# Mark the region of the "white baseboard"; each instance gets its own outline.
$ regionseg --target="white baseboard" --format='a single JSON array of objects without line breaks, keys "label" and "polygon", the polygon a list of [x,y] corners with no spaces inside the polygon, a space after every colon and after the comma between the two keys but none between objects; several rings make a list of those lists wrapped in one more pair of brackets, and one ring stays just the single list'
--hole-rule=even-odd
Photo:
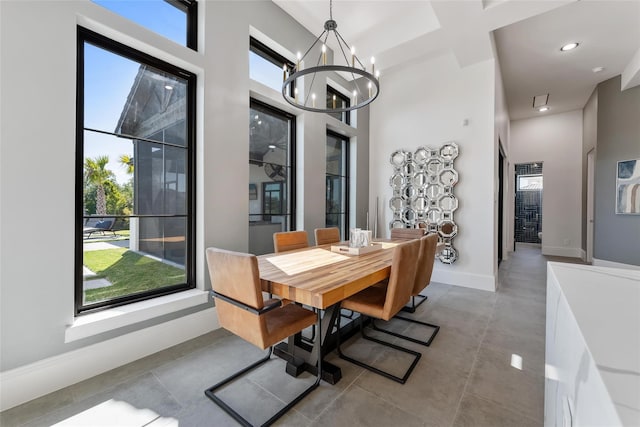
[{"label": "white baseboard", "polygon": [[0,412],[8,409],[131,362],[212,331],[219,328],[215,307],[204,310],[170,321],[59,355],[45,359],[14,369],[0,373]]},{"label": "white baseboard", "polygon": [[640,270],[640,266],[636,265],[627,264],[593,258],[592,263],[592,265],[601,267],[618,268],[636,270]]},{"label": "white baseboard", "polygon": [[584,259],[583,256],[584,251],[580,248],[562,247],[558,247],[548,246],[542,245],[541,253],[544,255],[560,256],[567,257],[580,258]]},{"label": "white baseboard", "polygon": [[435,282],[483,290],[488,291],[495,292],[496,288],[496,277],[489,275],[484,275],[467,273],[463,273],[452,271],[446,271],[443,269],[434,269],[431,280]]}]

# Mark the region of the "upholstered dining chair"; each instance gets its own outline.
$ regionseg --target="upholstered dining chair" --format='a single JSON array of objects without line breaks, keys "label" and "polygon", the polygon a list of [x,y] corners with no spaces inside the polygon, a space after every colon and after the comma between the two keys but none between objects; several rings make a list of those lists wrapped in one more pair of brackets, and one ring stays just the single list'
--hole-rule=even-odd
[{"label": "upholstered dining chair", "polygon": [[309,247],[307,231],[301,230],[299,231],[277,232],[273,234],[274,252],[278,253],[298,249]]},{"label": "upholstered dining chair", "polygon": [[[425,236],[420,239],[420,248],[415,277],[411,297],[412,302],[416,296],[423,298],[418,305],[427,300],[427,296],[419,294],[430,283],[432,274],[436,248],[438,240],[438,236],[435,232]],[[410,318],[401,316],[397,314],[393,318],[433,328],[431,335],[425,340],[420,340],[412,337],[387,330],[379,327],[373,322],[374,329],[395,336],[426,346],[430,345],[440,329],[440,326]],[[413,304],[413,310],[407,310],[412,307],[405,306],[400,310],[414,312],[417,305]]]},{"label": "upholstered dining chair", "polygon": [[[420,247],[420,240],[413,240],[395,247],[392,260],[391,271],[387,287],[371,286],[346,299],[341,302],[341,307],[349,309],[371,318],[372,324],[376,319],[389,320],[394,317],[409,300],[413,287]],[[346,355],[342,351],[340,341],[340,319],[338,315],[338,342],[337,349],[340,357],[357,365],[400,383],[404,384],[407,380],[421,357],[420,353],[392,343],[368,336],[364,332],[362,317],[360,321],[360,333],[363,338],[414,356],[413,361],[402,377],[394,375]]]},{"label": "upholstered dining chair", "polygon": [[[279,253],[299,249],[306,248],[309,246],[308,241],[308,236],[307,232],[303,230],[297,231],[279,232],[273,233],[274,252]],[[312,325],[311,333],[311,337],[307,337],[301,334],[302,339],[312,344],[315,339],[316,331],[315,325]]]},{"label": "upholstered dining chair", "polygon": [[[433,270],[438,239],[438,233],[430,233],[421,238],[421,246],[418,267],[416,275],[416,279],[410,302],[410,305],[403,307],[402,311],[414,313],[418,307],[428,299],[428,297],[419,293],[430,284],[432,274]],[[416,297],[420,299],[416,305]]]},{"label": "upholstered dining chair", "polygon": [[337,243],[341,241],[340,232],[339,227],[331,227],[329,228],[316,228],[314,231],[315,237],[315,241],[317,246],[326,244]]},{"label": "upholstered dining chair", "polygon": [[[251,425],[248,421],[221,399],[215,392],[219,389],[266,362],[270,359],[273,349],[273,345],[297,333],[310,326],[320,322],[320,315],[295,304],[285,304],[280,300],[272,300],[264,301],[259,276],[258,263],[255,255],[224,250],[216,248],[208,248],[206,252],[207,260],[212,286],[211,294],[215,299],[220,326],[263,350],[270,347],[266,356],[205,390],[205,394],[228,414],[242,425]],[[262,425],[270,425],[283,415],[309,393],[318,387],[321,377],[321,360],[319,360],[317,378],[313,383]]]},{"label": "upholstered dining chair", "polygon": [[392,228],[390,234],[392,239],[418,239],[425,235],[425,228]]}]

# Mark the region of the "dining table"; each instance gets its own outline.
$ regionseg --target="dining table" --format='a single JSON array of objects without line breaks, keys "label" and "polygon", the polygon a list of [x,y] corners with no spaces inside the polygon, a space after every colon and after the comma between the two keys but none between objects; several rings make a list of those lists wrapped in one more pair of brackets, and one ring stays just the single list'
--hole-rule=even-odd
[{"label": "dining table", "polygon": [[[359,255],[353,255],[332,251],[332,246],[349,244],[345,242],[311,247],[280,253],[267,254],[258,256],[259,273],[263,291],[293,302],[324,311],[320,325],[319,339],[315,339],[313,345],[304,342],[299,335],[290,338],[287,343],[279,343],[273,353],[287,361],[287,373],[296,376],[305,370],[315,374],[318,360],[335,348],[337,338],[335,328],[340,311],[340,302],[364,289],[389,277],[394,248],[399,244],[408,240],[400,239],[377,241],[380,246],[379,250]],[[341,377],[340,368],[323,360],[322,367],[324,380],[332,384],[337,383]],[[341,337],[347,338],[357,331],[353,322],[349,322],[341,331]]]}]

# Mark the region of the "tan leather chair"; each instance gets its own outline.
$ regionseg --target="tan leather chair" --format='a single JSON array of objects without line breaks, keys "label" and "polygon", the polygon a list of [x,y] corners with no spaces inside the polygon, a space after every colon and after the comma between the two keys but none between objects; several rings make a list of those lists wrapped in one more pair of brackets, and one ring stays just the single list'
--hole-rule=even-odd
[{"label": "tan leather chair", "polygon": [[317,246],[326,244],[337,243],[341,241],[340,235],[340,231],[338,227],[331,227],[329,228],[317,228],[314,230],[315,240]]},{"label": "tan leather chair", "polygon": [[[237,421],[244,425],[250,425],[248,421],[215,394],[216,390],[266,362],[270,359],[273,349],[273,345],[320,321],[320,315],[295,304],[285,304],[279,300],[264,301],[259,276],[258,263],[255,255],[224,250],[216,248],[207,248],[206,253],[212,288],[211,293],[215,300],[219,322],[222,327],[263,350],[269,347],[269,352],[265,357],[205,390],[206,395]],[[321,376],[321,361],[319,361],[316,381],[266,422],[270,424],[280,417],[300,400],[318,386]]]},{"label": "tan leather chair", "polygon": [[[342,301],[341,307],[355,311],[371,318],[373,324],[376,319],[389,320],[395,316],[409,300],[413,287],[420,247],[420,240],[414,240],[398,245],[394,250],[390,275],[387,287],[371,286],[352,296]],[[363,338],[395,349],[409,354],[414,357],[410,366],[402,377],[396,376],[345,355],[341,350],[340,343],[340,321],[338,316],[338,352],[340,357],[357,365],[398,382],[404,384],[412,372],[421,356],[421,353],[384,341],[365,335],[361,318],[360,325],[360,331]]]},{"label": "tan leather chair", "polygon": [[[438,233],[431,233],[421,238],[421,246],[420,253],[412,297],[410,306],[405,306],[402,311],[413,313],[417,310],[415,309],[427,300],[427,296],[419,294],[421,291],[429,285],[434,266],[435,256],[438,240]],[[415,302],[415,297],[421,298],[417,305]]]},{"label": "tan leather chair", "polygon": [[[419,294],[430,283],[432,274],[438,237],[437,233],[432,233],[420,239],[420,248],[415,278],[411,295],[412,306],[404,306],[401,310],[413,313],[420,304],[427,300],[427,296]],[[394,318],[429,327],[435,329],[427,340],[420,340],[377,327],[374,323],[374,329],[426,346],[430,345],[440,329],[440,326],[397,315]],[[422,299],[416,306],[415,302],[415,297],[421,297]]]},{"label": "tan leather chair", "polygon": [[391,239],[418,239],[425,235],[425,228],[391,228]]},{"label": "tan leather chair", "polygon": [[298,231],[278,232],[273,234],[274,250],[276,253],[294,250],[297,249],[305,248],[309,246],[308,239],[308,235],[306,231],[302,230]]}]

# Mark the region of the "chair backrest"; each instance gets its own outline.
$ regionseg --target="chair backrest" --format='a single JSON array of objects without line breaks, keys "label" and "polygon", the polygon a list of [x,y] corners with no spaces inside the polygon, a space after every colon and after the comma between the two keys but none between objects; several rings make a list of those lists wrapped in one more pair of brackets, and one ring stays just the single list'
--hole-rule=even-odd
[{"label": "chair backrest", "polygon": [[422,228],[391,228],[391,238],[404,239],[418,239],[424,236],[426,230]]},{"label": "chair backrest", "polygon": [[273,234],[274,252],[283,252],[298,249],[305,248],[309,246],[308,239],[308,235],[306,231],[302,230],[300,231],[278,232]]},{"label": "chair backrest", "polygon": [[337,243],[341,241],[340,235],[340,231],[338,227],[331,227],[329,228],[318,228],[314,230],[316,245],[321,245],[333,243]]},{"label": "chair backrest", "polygon": [[[259,276],[258,262],[255,255],[214,248],[207,248],[206,252],[208,267],[212,285],[212,289],[216,292],[257,309],[264,308],[264,303]],[[216,307],[220,325],[224,328],[257,346],[265,348],[266,325],[263,317],[250,312],[240,307],[216,298]]]},{"label": "chair backrest", "polygon": [[430,282],[435,259],[435,254],[438,241],[438,233],[430,233],[420,239],[420,248],[415,280],[412,295],[415,296],[419,294]]},{"label": "chair backrest", "polygon": [[389,320],[399,312],[410,299],[414,284],[418,258],[420,249],[420,240],[414,240],[401,244],[395,247],[392,261],[390,278],[388,282],[386,298],[382,314],[382,320]]}]

